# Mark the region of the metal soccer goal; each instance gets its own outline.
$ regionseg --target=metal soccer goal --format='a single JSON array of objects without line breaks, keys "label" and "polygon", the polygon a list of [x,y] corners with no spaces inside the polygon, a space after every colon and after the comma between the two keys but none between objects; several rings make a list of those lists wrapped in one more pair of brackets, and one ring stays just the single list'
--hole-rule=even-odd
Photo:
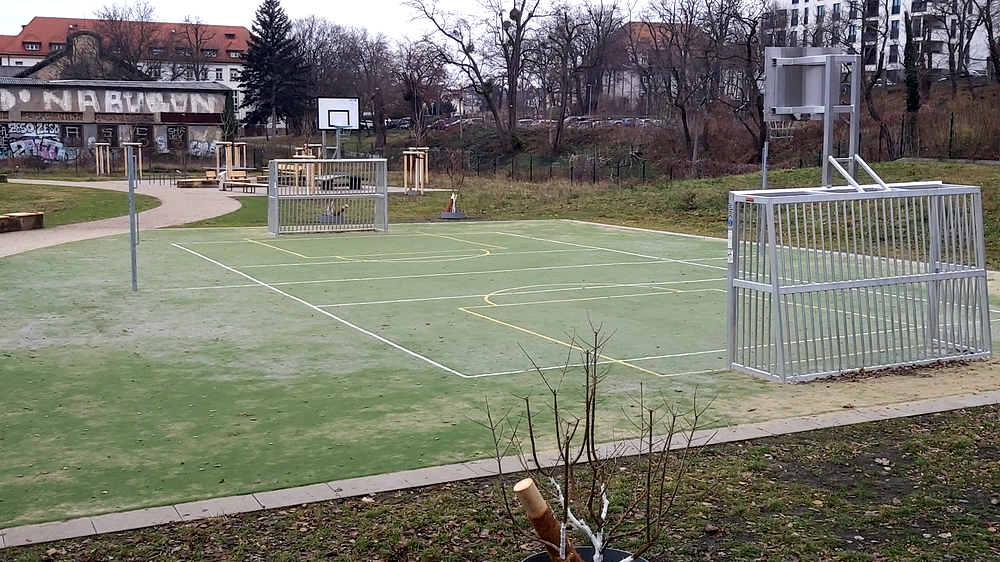
[{"label": "metal soccer goal", "polygon": [[860,370],[929,363],[944,360],[989,358],[992,353],[980,188],[927,182],[826,188],[742,191],[730,193],[729,222],[728,362],[731,369],[787,383]]},{"label": "metal soccer goal", "polygon": [[387,160],[383,159],[351,159],[323,160],[312,158],[270,161],[268,192],[268,232],[275,236],[280,234],[358,231],[388,232],[388,208]]}]

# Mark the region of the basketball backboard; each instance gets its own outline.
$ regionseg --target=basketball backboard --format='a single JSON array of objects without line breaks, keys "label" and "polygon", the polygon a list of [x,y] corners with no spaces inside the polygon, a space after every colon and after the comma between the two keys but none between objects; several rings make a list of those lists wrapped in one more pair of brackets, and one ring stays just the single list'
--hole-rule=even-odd
[{"label": "basketball backboard", "polygon": [[360,126],[359,98],[318,98],[318,125],[320,130],[352,129],[357,130]]},{"label": "basketball backboard", "polygon": [[839,48],[811,47],[767,47],[765,51],[764,118],[766,122],[800,120],[822,120],[828,103],[835,105],[839,98],[839,85],[841,81],[841,67],[837,64],[834,79],[828,81],[826,74],[827,65],[822,60],[829,55],[843,55],[843,50]]}]

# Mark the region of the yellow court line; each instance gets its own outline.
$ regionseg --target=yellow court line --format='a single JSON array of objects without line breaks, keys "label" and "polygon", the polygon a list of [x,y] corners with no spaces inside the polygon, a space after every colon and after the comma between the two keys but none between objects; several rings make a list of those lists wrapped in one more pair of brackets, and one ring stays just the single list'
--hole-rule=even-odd
[{"label": "yellow court line", "polygon": [[[677,294],[715,291],[719,289],[705,289],[683,290],[667,287],[660,287],[654,284],[638,284],[632,285],[652,289],[650,292],[600,296],[569,299],[559,299],[540,301],[531,301],[501,304],[495,303],[492,299],[497,296],[524,294],[514,291],[544,287],[570,286],[579,288],[565,290],[596,290],[622,287],[627,285],[613,284],[595,284],[589,285],[577,283],[552,283],[517,287],[497,290],[484,296],[484,301],[491,307],[500,307],[558,303],[599,300],[665,294]],[[536,292],[552,292],[550,291],[532,291]],[[487,308],[485,307],[471,307],[473,308]]]},{"label": "yellow court line", "polygon": [[244,238],[246,241],[264,246],[273,249],[293,255],[305,259],[313,259],[308,256],[301,254],[285,249],[263,242],[255,240],[248,238]]},{"label": "yellow court line", "polygon": [[666,295],[683,293],[684,291],[669,289],[668,290],[605,296],[585,297],[570,299],[558,299],[533,301],[499,304],[489,301],[489,306],[468,307],[471,308],[493,308],[510,307],[565,303],[572,302],[579,302],[599,300],[605,300],[649,296]]},{"label": "yellow court line", "polygon": [[[550,342],[565,346],[578,351],[585,351],[581,347],[532,331],[522,327],[499,320],[470,310],[464,307],[458,307],[461,311],[501,325],[510,328],[535,336]],[[645,373],[660,377],[668,376],[638,366],[625,361],[613,358],[599,353],[598,357],[607,361],[635,369]]]},{"label": "yellow court line", "polygon": [[423,235],[434,237],[442,238],[460,242],[477,246],[483,246],[492,248],[496,249],[505,250],[509,248],[505,247],[477,242],[471,241],[449,236],[437,234],[429,233],[424,232]]}]

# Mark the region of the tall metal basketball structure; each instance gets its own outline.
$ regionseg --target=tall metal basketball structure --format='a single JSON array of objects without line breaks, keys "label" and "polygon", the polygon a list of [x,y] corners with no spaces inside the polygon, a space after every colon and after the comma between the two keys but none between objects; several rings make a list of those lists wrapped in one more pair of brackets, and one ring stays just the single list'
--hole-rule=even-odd
[{"label": "tall metal basketball structure", "polygon": [[[729,267],[727,357],[731,369],[783,382],[793,382],[860,370],[929,363],[944,360],[989,358],[992,352],[980,187],[944,184],[940,181],[885,183],[858,155],[859,56],[814,49],[771,48],[766,51],[765,120],[820,119],[824,121],[823,186],[801,188],[737,191],[730,194],[727,257]],[[846,159],[831,156],[834,116],[850,113],[850,154]],[[840,103],[843,68],[851,67],[850,102]],[[862,185],[856,178],[860,168],[874,181]],[[848,185],[833,186],[833,171],[837,171]]]}]

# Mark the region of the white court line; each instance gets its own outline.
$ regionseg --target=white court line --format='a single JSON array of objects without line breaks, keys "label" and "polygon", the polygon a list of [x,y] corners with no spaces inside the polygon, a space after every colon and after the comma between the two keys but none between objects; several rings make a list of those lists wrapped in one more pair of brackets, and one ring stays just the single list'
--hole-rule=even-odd
[{"label": "white court line", "polygon": [[[641,357],[639,358],[620,360],[624,362],[631,363],[641,361],[675,358],[726,352],[725,348],[717,350],[712,350],[655,356]],[[535,368],[514,370],[474,375],[470,375],[469,378],[475,378],[519,374],[530,372],[536,372]],[[566,368],[574,368],[583,367],[583,363],[571,364],[538,368],[537,370],[541,371],[560,370]],[[694,374],[719,371],[725,369],[719,369],[664,375],[659,376],[670,377],[686,374]],[[603,360],[598,362],[599,365],[614,364],[619,362]]]},{"label": "white court line", "polygon": [[722,242],[726,240],[723,238],[666,231],[643,228],[609,224],[571,219],[560,219],[566,222],[585,225],[618,229],[647,233],[652,233],[662,235],[684,237],[697,239],[716,242]]},{"label": "white court line", "polygon": [[264,287],[278,294],[291,299],[312,309],[346,326],[373,338],[409,355],[462,378],[469,378],[468,376],[393,342],[385,338],[351,323],[302,299],[298,298],[262,281],[258,280],[251,276],[178,244],[170,244],[251,281],[256,285]]},{"label": "white court line", "polygon": [[[305,285],[350,282],[390,281],[399,280],[429,278],[461,276],[487,275],[533,271],[549,271],[554,270],[617,266],[652,265],[665,265],[671,262],[661,260],[647,261],[618,262],[598,264],[585,264],[558,266],[544,266],[525,268],[516,268],[493,270],[403,275],[354,278],[283,282],[272,283],[273,286]],[[242,288],[259,286],[255,284],[243,284],[239,285],[193,287],[187,288],[174,288],[162,289],[166,291],[185,291]]]},{"label": "white court line", "polygon": [[722,267],[699,263],[691,261],[653,256],[620,250],[561,241],[553,240],[530,236],[511,233],[499,232],[499,234],[538,241],[594,250],[604,251],[637,257],[671,263],[678,263],[695,266],[723,270],[728,272],[728,267]]},{"label": "white court line", "polygon": [[[353,261],[364,261],[362,260],[333,260],[335,261],[313,262],[283,263],[279,264],[268,264],[252,265],[242,266],[246,269],[267,268],[292,267],[304,267],[328,265],[342,265],[350,263]],[[585,252],[591,250],[581,249],[563,249],[561,250],[544,250],[517,252],[495,252],[491,251],[490,255],[497,256],[505,256],[552,253],[562,253]],[[472,250],[449,250],[446,252],[467,252]],[[375,254],[365,254],[369,256]],[[374,262],[379,260],[370,260]]]},{"label": "white court line", "polygon": [[[501,296],[534,294],[584,290],[597,290],[613,288],[632,287],[638,286],[643,287],[656,287],[668,285],[681,285],[708,282],[725,281],[725,278],[688,281],[651,282],[641,283],[602,285],[589,287],[579,286],[500,293]],[[332,307],[344,307],[368,305],[397,304],[403,303],[478,298],[482,298],[496,293],[432,297],[386,300],[328,304],[319,306],[323,308]],[[722,291],[722,289],[702,289],[698,290],[680,290],[679,293],[714,291]],[[473,308],[492,308],[490,307],[469,307]],[[663,294],[661,293],[643,293],[647,294]]]}]

